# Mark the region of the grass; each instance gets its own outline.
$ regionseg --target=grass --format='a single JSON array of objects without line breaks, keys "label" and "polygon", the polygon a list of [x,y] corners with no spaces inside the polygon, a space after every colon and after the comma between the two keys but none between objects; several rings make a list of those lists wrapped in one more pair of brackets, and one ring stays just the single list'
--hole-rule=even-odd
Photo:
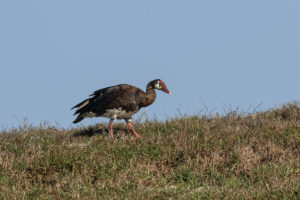
[{"label": "grass", "polygon": [[224,116],[189,116],[179,117],[162,122],[150,121],[135,124],[135,129],[143,136],[141,141],[130,134],[124,123],[117,124],[115,128],[116,139],[109,139],[106,125],[98,124],[94,126],[77,128],[67,130],[44,126],[40,127],[26,126],[10,130],[2,130],[0,137],[0,199],[175,199],[300,199],[300,161],[300,110],[299,103],[295,102],[264,112],[248,114],[239,114],[235,112],[229,112]]}]

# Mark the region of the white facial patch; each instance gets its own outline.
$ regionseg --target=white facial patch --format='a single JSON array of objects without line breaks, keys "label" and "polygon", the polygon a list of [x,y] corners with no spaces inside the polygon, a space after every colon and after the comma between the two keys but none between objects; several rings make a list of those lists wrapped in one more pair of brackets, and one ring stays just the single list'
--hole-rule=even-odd
[{"label": "white facial patch", "polygon": [[155,89],[162,89],[160,82],[161,81],[156,81],[158,82],[154,85]]}]

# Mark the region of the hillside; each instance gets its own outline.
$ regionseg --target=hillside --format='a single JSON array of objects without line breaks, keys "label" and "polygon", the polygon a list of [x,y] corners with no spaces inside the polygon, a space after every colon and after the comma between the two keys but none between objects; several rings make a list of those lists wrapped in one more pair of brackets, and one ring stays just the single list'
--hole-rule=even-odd
[{"label": "hillside", "polygon": [[299,103],[291,103],[265,112],[243,115],[236,112],[230,112],[223,116],[194,116],[170,119],[165,122],[148,121],[134,124],[136,131],[141,134],[143,140],[139,140],[130,134],[124,123],[118,123],[115,127],[115,139],[109,139],[106,124],[98,124],[94,126],[78,128],[67,130],[59,130],[53,127],[36,127],[26,126],[7,131],[3,130],[0,135],[0,199],[170,199],[283,199],[300,199],[300,110]]}]

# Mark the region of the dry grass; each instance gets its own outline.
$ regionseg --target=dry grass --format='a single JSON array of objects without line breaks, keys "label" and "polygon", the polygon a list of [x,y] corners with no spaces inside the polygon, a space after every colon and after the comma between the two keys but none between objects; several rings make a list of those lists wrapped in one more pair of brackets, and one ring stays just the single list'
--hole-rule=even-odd
[{"label": "dry grass", "polygon": [[106,125],[100,124],[90,127],[86,127],[68,130],[58,130],[52,127],[23,127],[16,130],[2,131],[0,135],[0,199],[158,199],[290,199],[299,199],[300,183],[299,177],[300,129],[300,110],[299,103],[292,103],[266,112],[244,115],[230,112],[225,116],[199,116],[185,117],[168,120],[163,123],[152,121],[136,124],[135,128],[143,137],[141,141],[130,135],[125,125],[121,123],[116,126],[116,133],[117,137],[113,140],[108,137]]}]

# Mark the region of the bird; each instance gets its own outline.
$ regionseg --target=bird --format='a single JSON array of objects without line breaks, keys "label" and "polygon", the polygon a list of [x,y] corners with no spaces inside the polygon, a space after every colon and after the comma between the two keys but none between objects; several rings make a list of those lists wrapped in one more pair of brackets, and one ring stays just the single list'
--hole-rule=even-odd
[{"label": "bird", "polygon": [[121,84],[100,89],[93,92],[90,97],[71,108],[73,109],[76,108],[74,115],[78,115],[73,122],[75,124],[81,121],[86,118],[98,117],[102,117],[109,118],[108,128],[111,138],[114,138],[113,131],[113,121],[116,119],[124,119],[127,123],[129,130],[138,138],[142,138],[134,129],[132,125],[132,115],[138,112],[142,108],[150,105],[154,102],[156,98],[156,94],[155,89],[160,90],[170,95],[172,94],[167,88],[165,83],[161,79],[156,79],[149,82],[146,87],[146,92],[139,88],[128,84]]}]

